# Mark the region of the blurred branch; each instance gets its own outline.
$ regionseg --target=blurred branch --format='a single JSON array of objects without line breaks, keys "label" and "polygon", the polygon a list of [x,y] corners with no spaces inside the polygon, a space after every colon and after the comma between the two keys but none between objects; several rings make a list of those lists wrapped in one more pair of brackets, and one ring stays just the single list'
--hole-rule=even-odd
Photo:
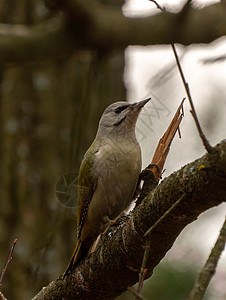
[{"label": "blurred branch", "polygon": [[0,24],[0,65],[8,65],[17,63],[34,62],[39,62],[45,60],[51,60],[71,55],[74,51],[86,49],[97,51],[109,51],[123,49],[129,45],[148,45],[178,43],[189,45],[193,43],[208,43],[226,34],[226,28],[225,7],[219,3],[206,7],[201,10],[190,9],[186,18],[181,21],[181,16],[184,12],[176,14],[166,12],[144,18],[130,18],[123,15],[121,9],[101,4],[95,1],[72,0],[68,1],[59,1],[55,0],[56,4],[64,14],[51,19],[37,26],[26,26],[18,25]]},{"label": "blurred branch", "polygon": [[[166,81],[173,77],[173,73],[177,67],[175,64],[175,60],[174,59],[165,65],[159,70],[158,70],[156,74],[155,74],[151,77],[146,85],[148,89],[153,89],[156,87],[161,86],[161,88]],[[183,53],[182,53],[179,58],[181,63],[184,58],[189,48],[188,49],[187,47],[183,49]]]},{"label": "blurred branch", "polygon": [[154,269],[172,246],[175,240],[183,229],[190,223],[197,219],[200,214],[208,209],[226,201],[226,195],[225,191],[226,181],[226,140],[214,147],[215,151],[206,154],[198,160],[188,164],[162,181],[142,202],[132,213],[125,223],[120,225],[115,231],[110,234],[106,234],[104,242],[97,250],[90,255],[70,274],[63,280],[61,276],[39,292],[33,299],[72,299],[73,297],[78,299],[113,299],[138,281],[140,267],[142,262],[146,240],[143,236],[146,231],[155,224],[158,219],[176,202],[183,196],[183,200],[155,227],[150,237],[150,249],[146,267],[147,271],[146,278],[150,277]]},{"label": "blurred branch", "polygon": [[199,275],[199,276],[190,295],[189,300],[202,300],[205,293],[211,279],[215,273],[218,261],[222,252],[223,252],[225,246],[226,240],[226,217],[225,220],[221,230],[218,238],[210,254],[208,259]]},{"label": "blurred branch", "polygon": [[218,56],[210,58],[206,58],[201,60],[203,64],[212,64],[225,61],[226,59],[226,55],[222,55]]},{"label": "blurred branch", "polygon": [[13,64],[17,64],[35,62],[41,62],[47,60],[51,60],[64,57],[72,54],[75,49],[80,47],[66,32],[64,23],[59,19],[52,19],[39,26],[16,25],[6,24],[0,24],[0,65],[9,66]]},{"label": "blurred branch", "polygon": [[10,262],[12,261],[13,257],[13,252],[17,242],[17,239],[15,239],[13,243],[9,254],[8,259],[5,266],[2,271],[0,278],[0,286],[2,285],[2,281],[4,277],[5,274]]}]

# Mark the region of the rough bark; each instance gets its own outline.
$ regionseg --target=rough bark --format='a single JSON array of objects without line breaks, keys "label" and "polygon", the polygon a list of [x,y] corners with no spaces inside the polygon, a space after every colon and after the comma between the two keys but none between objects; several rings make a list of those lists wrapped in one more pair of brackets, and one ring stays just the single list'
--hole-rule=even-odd
[{"label": "rough bark", "polygon": [[84,49],[103,51],[112,51],[125,48],[129,45],[146,45],[180,43],[186,45],[194,43],[209,43],[218,38],[226,34],[226,20],[225,16],[226,8],[223,2],[204,8],[201,10],[190,9],[182,13],[175,14],[166,12],[144,18],[133,18],[125,17],[119,8],[105,5],[92,1],[72,0],[74,1],[54,1],[61,2],[60,9],[64,12],[63,17],[59,15],[37,26],[0,24],[0,65],[8,65],[18,63],[35,62],[60,58],[71,55],[74,51]]},{"label": "rough bark", "polygon": [[151,235],[151,245],[147,268],[147,278],[151,276],[154,269],[172,246],[175,240],[183,229],[190,223],[196,220],[200,214],[208,209],[226,201],[226,140],[217,145],[212,153],[207,154],[193,162],[188,164],[162,181],[160,185],[147,196],[143,201],[132,213],[123,224],[108,233],[100,247],[83,261],[72,273],[63,280],[61,276],[56,280],[50,283],[48,287],[43,288],[33,299],[113,299],[138,281],[138,277],[144,251],[145,243],[144,233],[183,195],[183,199],[179,204],[155,229]]}]

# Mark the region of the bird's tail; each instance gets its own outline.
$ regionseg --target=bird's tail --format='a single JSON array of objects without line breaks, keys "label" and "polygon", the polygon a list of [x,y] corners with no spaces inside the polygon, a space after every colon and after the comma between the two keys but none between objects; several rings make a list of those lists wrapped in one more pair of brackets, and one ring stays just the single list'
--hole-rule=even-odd
[{"label": "bird's tail", "polygon": [[63,275],[63,278],[67,275],[74,265],[78,263],[81,259],[81,258],[85,256],[86,252],[87,252],[80,238],[77,241],[73,254],[66,270]]}]

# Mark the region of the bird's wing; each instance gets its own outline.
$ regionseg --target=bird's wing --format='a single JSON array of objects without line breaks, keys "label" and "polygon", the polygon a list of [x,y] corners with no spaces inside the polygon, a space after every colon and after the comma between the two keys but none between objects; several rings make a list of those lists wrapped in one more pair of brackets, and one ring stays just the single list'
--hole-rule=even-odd
[{"label": "bird's wing", "polygon": [[99,151],[97,150],[88,150],[86,154],[85,155],[80,167],[78,182],[78,197],[77,218],[77,234],[79,239],[81,231],[85,219],[86,217],[89,205],[95,191],[97,183],[97,177],[96,179],[93,173],[93,168],[95,153]]}]

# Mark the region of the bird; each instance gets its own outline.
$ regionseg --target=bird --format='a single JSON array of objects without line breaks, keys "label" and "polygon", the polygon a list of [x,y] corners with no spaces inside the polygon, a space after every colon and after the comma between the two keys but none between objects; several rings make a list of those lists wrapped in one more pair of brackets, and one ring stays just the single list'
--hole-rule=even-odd
[{"label": "bird", "polygon": [[122,212],[128,208],[132,201],[136,190],[141,169],[141,149],[135,135],[135,130],[136,124],[140,111],[151,98],[134,103],[122,101],[116,102],[108,106],[105,110],[100,119],[96,137],[84,156],[80,166],[78,178],[77,234],[77,242],[72,256],[68,266],[64,274],[64,277],[87,255],[98,236],[104,232],[111,222],[113,222]]}]

